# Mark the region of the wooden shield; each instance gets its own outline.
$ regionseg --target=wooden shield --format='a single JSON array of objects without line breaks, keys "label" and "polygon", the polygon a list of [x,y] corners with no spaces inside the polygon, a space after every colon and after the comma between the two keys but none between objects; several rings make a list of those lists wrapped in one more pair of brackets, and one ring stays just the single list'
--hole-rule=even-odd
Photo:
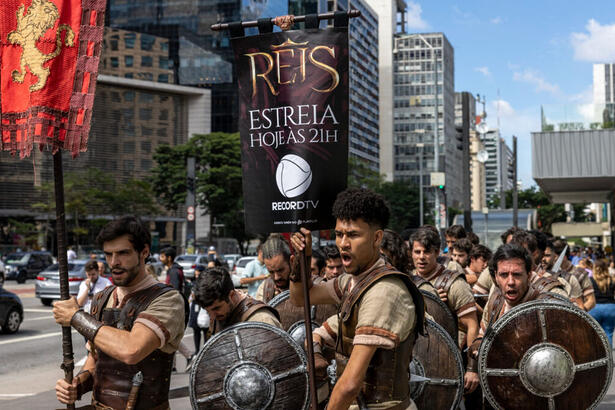
[{"label": "wooden shield", "polygon": [[411,378],[410,382],[411,396],[418,409],[431,409],[436,410],[457,409],[463,396],[464,380],[464,371],[461,353],[455,342],[443,327],[431,320],[427,319],[425,328],[427,336],[418,336],[413,349],[413,359],[410,365]]},{"label": "wooden shield", "polygon": [[479,351],[479,375],[484,394],[493,407],[500,409],[535,409],[539,410],[566,409],[591,409],[597,406],[607,391],[612,377],[612,356],[608,338],[600,326],[590,315],[568,303],[538,300],[525,303],[513,309],[500,318],[487,332]]},{"label": "wooden shield", "polygon": [[290,301],[290,293],[288,289],[276,295],[273,299],[270,300],[268,304],[276,309],[280,315],[280,321],[285,331],[288,331],[291,327],[291,326],[300,321],[304,320],[303,306],[294,306]]},{"label": "wooden shield", "polygon": [[437,323],[444,328],[451,337],[455,343],[457,343],[458,335],[457,317],[439,297],[427,291],[421,290],[424,300],[425,310],[433,319]]},{"label": "wooden shield", "polygon": [[243,322],[228,328],[212,337],[198,353],[191,373],[189,386],[192,408],[214,410],[228,409],[241,410],[289,409],[307,409],[309,405],[309,388],[306,357],[301,347],[296,344],[286,332],[267,324],[256,322]]}]

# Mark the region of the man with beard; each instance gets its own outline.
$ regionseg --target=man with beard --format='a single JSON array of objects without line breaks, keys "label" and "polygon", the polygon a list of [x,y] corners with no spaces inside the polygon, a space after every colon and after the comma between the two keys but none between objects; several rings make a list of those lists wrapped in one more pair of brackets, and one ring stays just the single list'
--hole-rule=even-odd
[{"label": "man with beard", "polygon": [[[472,292],[463,274],[449,270],[437,262],[440,246],[440,237],[429,229],[418,229],[410,239],[412,246],[412,253],[415,269],[413,273],[432,283],[452,312],[457,315],[459,328],[459,338],[460,348],[464,348],[466,337],[468,346],[473,342],[478,333],[478,320],[476,314],[477,310]],[[476,370],[468,368],[464,378],[464,386],[467,393],[474,391],[480,382]]]},{"label": "man with beard", "polygon": [[132,378],[139,370],[147,381],[141,385],[136,409],[169,409],[168,397],[173,356],[181,341],[186,323],[187,304],[182,295],[170,286],[158,282],[145,271],[145,262],[149,255],[151,238],[148,228],[136,217],[124,217],[108,223],[98,235],[97,242],[103,250],[115,284],[98,293],[92,302],[90,315],[80,310],[75,298],[54,303],[53,311],[56,322],[64,326],[71,326],[88,340],[89,353],[83,368],[69,385],[63,378],[56,382],[56,396],[63,403],[74,403],[84,393],[92,389],[92,407],[99,409],[122,409],[127,407]]},{"label": "man with beard", "polygon": [[468,238],[462,238],[455,242],[452,247],[452,259],[461,265],[465,269],[469,264],[469,255],[472,249],[472,244]]},{"label": "man with beard", "polygon": [[568,258],[570,250],[566,248],[566,242],[562,240],[548,241],[544,255],[541,262],[541,268],[546,271],[550,271],[560,254],[566,250],[566,254],[561,264],[560,271],[555,273],[564,277],[564,279],[569,278],[572,276],[577,280],[581,289],[582,295],[580,299],[580,303],[583,309],[587,311],[591,310],[595,306],[596,301],[592,284],[587,272],[585,269],[574,267]]},{"label": "man with beard", "polygon": [[286,241],[281,237],[276,235],[269,238],[263,243],[262,250],[264,262],[269,273],[269,277],[263,281],[257,290],[255,299],[268,303],[276,295],[289,288],[290,262],[290,249]]},{"label": "man with beard", "polygon": [[208,269],[199,276],[193,289],[196,303],[207,311],[212,321],[210,327],[212,334],[216,334],[228,327],[241,322],[260,322],[269,324],[276,327],[281,328],[278,312],[272,307],[245,294],[235,290],[230,275],[224,267],[213,267]]},{"label": "man with beard", "polygon": [[337,246],[331,245],[323,248],[323,251],[325,255],[325,266],[324,275],[327,280],[333,279],[337,277],[343,273],[343,267],[341,258],[339,250]]},{"label": "man with beard", "polygon": [[487,302],[482,316],[479,335],[468,351],[469,365],[477,368],[477,357],[480,344],[488,328],[504,314],[514,307],[526,302],[538,299],[547,299],[551,298],[548,293],[539,291],[530,281],[530,274],[532,267],[532,259],[526,248],[514,243],[499,246],[489,264],[490,273],[496,285]]},{"label": "man with beard", "polygon": [[[317,375],[324,373],[327,363],[321,351],[326,346],[335,348],[338,377],[327,406],[328,410],[358,409],[358,402],[365,408],[392,409],[404,410],[417,408],[410,397],[409,384],[409,366],[415,339],[423,330],[424,311],[421,294],[407,275],[386,264],[380,253],[382,237],[389,218],[389,209],[381,196],[366,189],[349,189],[339,194],[333,206],[333,215],[336,219],[335,234],[345,273],[332,280],[316,285],[308,284],[311,304],[340,304],[340,314],[330,318],[319,328],[314,331],[315,365]],[[294,262],[290,288],[292,302],[297,306],[303,306],[303,288],[296,263]],[[311,256],[311,236],[309,231],[303,228],[300,233],[294,233],[290,240],[296,251],[305,251],[306,255]]]}]

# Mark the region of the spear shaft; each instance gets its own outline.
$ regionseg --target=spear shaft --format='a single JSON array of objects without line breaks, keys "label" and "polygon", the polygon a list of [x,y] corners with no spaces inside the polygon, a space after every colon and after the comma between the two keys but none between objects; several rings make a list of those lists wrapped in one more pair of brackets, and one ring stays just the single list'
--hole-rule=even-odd
[{"label": "spear shaft", "polygon": [[[54,181],[56,209],[56,228],[58,251],[58,258],[60,289],[61,299],[64,300],[70,299],[68,277],[68,270],[66,242],[66,228],[64,194],[63,167],[61,150],[59,150],[53,155],[54,171]],[[69,384],[72,383],[73,377],[74,363],[71,330],[71,326],[62,326],[62,345],[63,361],[61,367],[64,371],[65,379]],[[74,410],[75,408],[74,404],[67,404],[67,409]]]}]

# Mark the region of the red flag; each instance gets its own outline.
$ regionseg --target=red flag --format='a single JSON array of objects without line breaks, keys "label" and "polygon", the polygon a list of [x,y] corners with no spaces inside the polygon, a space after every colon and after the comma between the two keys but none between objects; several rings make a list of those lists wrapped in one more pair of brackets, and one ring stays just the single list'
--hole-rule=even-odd
[{"label": "red flag", "polygon": [[73,157],[86,150],[103,34],[104,16],[106,0],[0,0],[0,127],[1,131],[0,148],[15,154],[18,150],[21,157],[30,155],[32,147],[36,144],[42,149],[49,149],[55,152],[61,148],[71,151]]}]

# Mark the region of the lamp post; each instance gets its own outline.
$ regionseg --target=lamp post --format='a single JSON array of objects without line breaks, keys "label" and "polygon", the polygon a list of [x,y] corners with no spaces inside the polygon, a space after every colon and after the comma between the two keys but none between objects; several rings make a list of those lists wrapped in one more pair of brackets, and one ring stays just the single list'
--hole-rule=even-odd
[{"label": "lamp post", "polygon": [[[416,34],[419,38],[431,51],[432,57],[432,62],[434,85],[434,142],[433,140],[434,148],[434,172],[440,172],[439,161],[439,134],[438,117],[439,113],[438,106],[438,90],[437,67],[436,49],[420,34]],[[435,224],[437,229],[440,229],[440,202],[438,189],[435,189]]]},{"label": "lamp post", "polygon": [[419,149],[419,174],[420,178],[419,185],[419,226],[424,226],[424,220],[423,197],[423,151],[424,143],[417,143],[416,145]]}]

